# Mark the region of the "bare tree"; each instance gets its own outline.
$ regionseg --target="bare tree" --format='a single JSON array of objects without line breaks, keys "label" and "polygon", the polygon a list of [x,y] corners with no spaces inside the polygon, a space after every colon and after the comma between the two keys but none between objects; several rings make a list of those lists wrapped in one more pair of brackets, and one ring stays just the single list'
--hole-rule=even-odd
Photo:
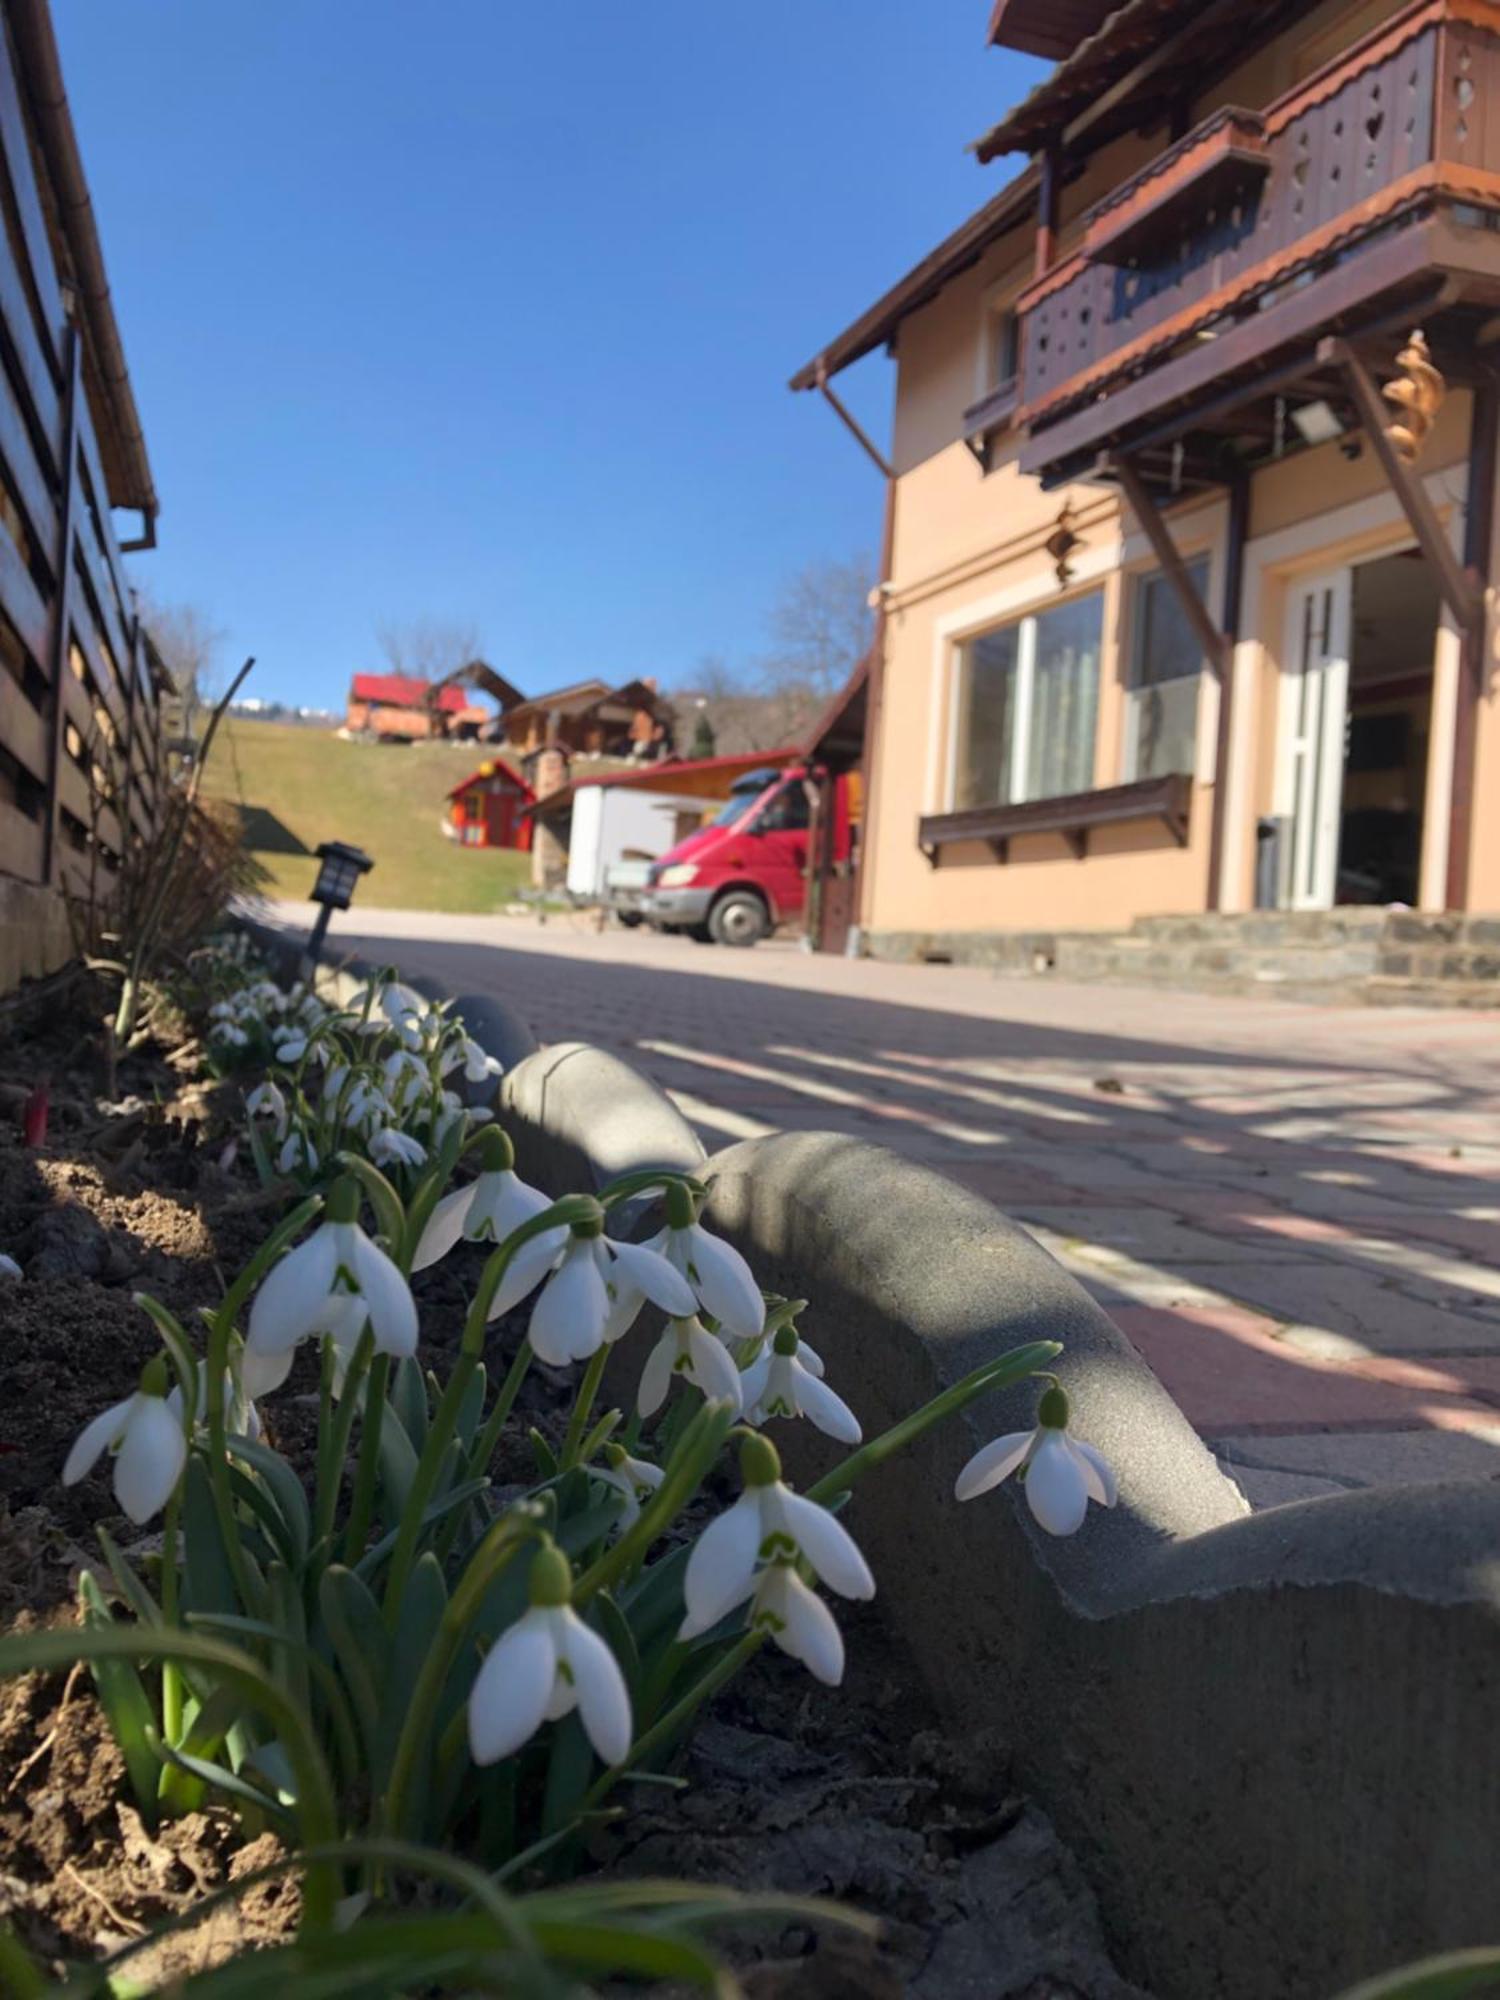
[{"label": "bare tree", "polygon": [[195,735],[199,708],[214,699],[218,655],[225,635],[201,607],[190,603],[173,604],[156,600],[145,590],[138,592],[138,613],[174,680],[182,706],[183,734]]},{"label": "bare tree", "polygon": [[393,673],[427,681],[438,681],[480,656],[481,643],[477,627],[464,621],[425,617],[404,621],[386,621],[377,627],[376,636],[380,649]]},{"label": "bare tree", "polygon": [[788,580],[772,608],[769,621],[774,649],[762,663],[762,681],[769,691],[802,691],[818,703],[829,700],[845,682],[870,644],[873,623],[869,600],[874,581],[873,568],[867,556],[859,555],[844,561],[826,560],[809,564]]}]

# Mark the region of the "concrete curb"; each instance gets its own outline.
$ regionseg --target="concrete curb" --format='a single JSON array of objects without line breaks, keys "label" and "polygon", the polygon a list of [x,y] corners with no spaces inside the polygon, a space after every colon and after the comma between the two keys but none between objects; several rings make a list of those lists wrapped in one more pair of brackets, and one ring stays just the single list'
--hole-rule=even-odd
[{"label": "concrete curb", "polygon": [[516,1148],[518,1169],[524,1177],[551,1191],[597,1189],[621,1172],[653,1166],[696,1175],[706,1155],[692,1128],[658,1088],[621,1058],[584,1043],[551,1044],[509,1071],[502,1081],[497,1111]]},{"label": "concrete curb", "polygon": [[[970,1191],[874,1146],[837,1134],[784,1134],[731,1147],[706,1162],[694,1133],[656,1086],[618,1058],[576,1042],[529,1055],[504,1078],[498,1108],[527,1177],[558,1193],[648,1165],[704,1174],[713,1184],[707,1219],[747,1254],[765,1286],[812,1299],[805,1327],[871,1435],[991,1357],[1032,1338],[1058,1337],[1076,1424],[1119,1470],[1121,1503],[1065,1542],[1041,1534],[1013,1484],[962,1508],[951,1499],[954,1473],[977,1444],[1033,1421],[1033,1390],[989,1397],[891,1461],[855,1499],[850,1520],[879,1580],[881,1602],[959,1732],[1004,1731],[1021,1775],[1087,1865],[1127,1970],[1165,2000],[1323,2000],[1350,1982],[1431,1951],[1490,1941],[1494,1926],[1493,1857],[1500,1848],[1500,1770],[1489,1750],[1500,1678],[1500,1486],[1476,1483],[1352,1492],[1252,1514],[1128,1341],[1031,1237]],[[839,1455],[830,1441],[782,1424],[775,1430],[792,1478],[803,1484]]]},{"label": "concrete curb", "polygon": [[[1349,1982],[1431,1950],[1486,1941],[1493,1929],[1492,1857],[1500,1846],[1500,1774],[1486,1752],[1500,1683],[1500,1487],[1468,1484],[1347,1493],[1251,1515],[1161,1385],[1107,1318],[1035,1242],[978,1196],[881,1148],[833,1134],[783,1135],[733,1146],[708,1161],[710,1223],[740,1245],[768,1287],[813,1299],[806,1328],[871,1435],[987,1359],[1027,1339],[1057,1337],[1077,1426],[1119,1469],[1122,1501],[1067,1542],[1040,1533],[1014,1486],[960,1508],[951,1498],[954,1474],[978,1443],[1033,1421],[1033,1390],[991,1397],[887,1465],[854,1502],[852,1522],[880,1581],[881,1599],[959,1731],[1005,1730],[1020,1772],[1086,1863],[1130,1970],[1165,2000],[1322,2000]],[[656,1088],[614,1058],[580,1048],[509,1080],[503,1113],[544,1186],[588,1185],[633,1166],[694,1163],[665,1144],[680,1119]],[[837,1455],[826,1440],[777,1427],[791,1476],[805,1483]],[[600,1090],[618,1088],[600,1144]],[[943,1254],[922,1259],[912,1245],[937,1239]]]}]

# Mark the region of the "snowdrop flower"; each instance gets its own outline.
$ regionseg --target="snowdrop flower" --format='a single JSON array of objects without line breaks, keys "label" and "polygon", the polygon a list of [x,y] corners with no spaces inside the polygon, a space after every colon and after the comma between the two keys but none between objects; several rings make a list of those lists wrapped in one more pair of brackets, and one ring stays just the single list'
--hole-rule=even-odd
[{"label": "snowdrop flower", "polygon": [[21,1265],[11,1256],[5,1253],[0,1253],[0,1276],[15,1279],[22,1279],[24,1275]]},{"label": "snowdrop flower", "polygon": [[798,1334],[790,1324],[777,1330],[770,1347],[743,1372],[742,1389],[745,1413],[751,1424],[763,1424],[773,1418],[807,1418],[817,1429],[845,1444],[859,1444],[863,1431],[848,1405],[800,1359]]},{"label": "snowdrop flower", "polygon": [[293,1035],[275,1042],[275,1053],[277,1060],[285,1064],[296,1063],[305,1055],[308,1047],[308,1038],[303,1035]]},{"label": "snowdrop flower", "polygon": [[[690,1288],[678,1272],[648,1247],[606,1241],[601,1220],[573,1225],[561,1258],[542,1286],[531,1316],[528,1338],[538,1358],[557,1366],[591,1357],[601,1345],[622,1337],[647,1297],[668,1313],[690,1313],[694,1303]],[[514,1261],[518,1265],[528,1243]]]},{"label": "snowdrop flower", "polygon": [[741,1466],[746,1487],[739,1500],[705,1529],[692,1550],[684,1577],[685,1620],[677,1636],[682,1643],[709,1630],[747,1599],[751,1599],[749,1629],[763,1631],[827,1685],[838,1686],[844,1672],[844,1642],[831,1612],[797,1572],[800,1558],[828,1588],[849,1599],[873,1598],[875,1582],[853,1539],[830,1512],[784,1485],[775,1448],[763,1437],[751,1436],[741,1446]]},{"label": "snowdrop flower", "polygon": [[166,1505],[178,1485],[187,1458],[187,1442],[179,1415],[174,1413],[163,1393],[166,1385],[166,1363],[159,1354],[143,1371],[137,1391],[94,1418],[77,1437],[61,1473],[63,1486],[71,1486],[87,1475],[106,1450],[115,1452],[113,1487],[119,1506],[137,1526],[143,1525]]},{"label": "snowdrop flower", "polygon": [[286,1099],[274,1081],[266,1080],[250,1091],[245,1098],[246,1110],[252,1119],[268,1118],[277,1139],[284,1138],[288,1131],[289,1115]]},{"label": "snowdrop flower", "polygon": [[753,1340],[761,1334],[765,1320],[764,1299],[745,1258],[729,1244],[711,1235],[697,1222],[691,1194],[677,1182],[666,1190],[665,1204],[667,1225],[649,1245],[685,1276],[692,1287],[699,1307],[717,1321],[726,1333],[740,1340]]},{"label": "snowdrop flower", "polygon": [[681,1375],[709,1399],[727,1399],[738,1412],[742,1407],[742,1377],[725,1346],[693,1317],[673,1317],[644,1365],[637,1396],[637,1411],[642,1418],[652,1416],[665,1401],[674,1375]]},{"label": "snowdrop flower", "polygon": [[228,1020],[220,1020],[210,1031],[210,1039],[223,1042],[226,1046],[240,1048],[248,1045],[249,1037],[243,1028]]},{"label": "snowdrop flower", "polygon": [[387,1094],[393,1104],[399,1108],[407,1105],[412,1098],[421,1094],[429,1082],[427,1071],[421,1062],[405,1048],[394,1052],[385,1061],[382,1068]]},{"label": "snowdrop flower", "polygon": [[292,1130],[287,1136],[277,1156],[277,1170],[283,1174],[290,1174],[300,1171],[315,1172],[319,1163],[317,1150],[309,1136],[300,1130]]},{"label": "snowdrop flower", "polygon": [[408,1049],[420,1048],[426,1023],[432,1010],[428,1002],[412,988],[398,981],[390,981],[381,990],[379,1004],[393,1030]]},{"label": "snowdrop flower", "polygon": [[[550,1205],[548,1197],[519,1178],[513,1170],[514,1152],[508,1136],[498,1129],[486,1133],[480,1147],[481,1171],[477,1178],[442,1197],[434,1208],[417,1247],[412,1266],[414,1271],[424,1269],[441,1260],[461,1240],[499,1244],[526,1222]],[[558,1229],[554,1255],[564,1247],[565,1230]]]},{"label": "snowdrop flower", "polygon": [[1089,1499],[1108,1508],[1116,1503],[1118,1488],[1112,1468],[1095,1448],[1068,1435],[1069,1402],[1055,1379],[1040,1399],[1037,1428],[1000,1437],[978,1451],[959,1473],[954,1492],[961,1503],[987,1492],[1015,1472],[1022,1478],[1027,1501],[1038,1524],[1051,1535],[1068,1536],[1083,1524]]},{"label": "snowdrop flower", "polygon": [[633,1457],[617,1444],[611,1443],[605,1446],[605,1465],[590,1467],[590,1475],[618,1493],[624,1504],[615,1528],[619,1533],[627,1532],[640,1517],[642,1506],[661,1484],[665,1476],[663,1468]]},{"label": "snowdrop flower", "polygon": [[[252,1443],[259,1441],[262,1434],[262,1425],[254,1401],[246,1394],[230,1368],[224,1371],[224,1396],[225,1426],[228,1433],[248,1438]],[[196,1364],[195,1426],[206,1425],[207,1416],[204,1365],[201,1361]],[[183,1423],[183,1398],[180,1384],[172,1388],[165,1401],[180,1425]]]},{"label": "snowdrop flower", "polygon": [[503,1073],[503,1065],[469,1036],[460,1034],[444,1051],[441,1064],[442,1074],[447,1075],[462,1064],[466,1081],[476,1084]]},{"label": "snowdrop flower", "polygon": [[571,1571],[566,1557],[549,1541],[535,1555],[529,1581],[530,1606],[520,1619],[503,1633],[487,1655],[474,1682],[468,1705],[469,1744],[476,1765],[487,1766],[517,1751],[547,1720],[558,1721],[576,1708],[589,1741],[607,1767],[622,1764],[629,1753],[633,1731],[630,1700],[622,1672],[609,1646],[571,1608]]},{"label": "snowdrop flower", "polygon": [[370,1156],[378,1164],[386,1165],[394,1163],[419,1168],[427,1162],[427,1150],[415,1138],[392,1127],[383,1127],[372,1134],[369,1143]]},{"label": "snowdrop flower", "polygon": [[322,1224],[273,1268],[252,1302],[242,1370],[248,1393],[257,1394],[285,1379],[294,1349],[304,1337],[331,1336],[347,1357],[368,1320],[375,1349],[400,1358],[415,1353],[418,1330],[416,1307],[405,1279],[390,1258],[368,1237],[358,1223],[359,1189],[351,1178],[335,1183]]}]

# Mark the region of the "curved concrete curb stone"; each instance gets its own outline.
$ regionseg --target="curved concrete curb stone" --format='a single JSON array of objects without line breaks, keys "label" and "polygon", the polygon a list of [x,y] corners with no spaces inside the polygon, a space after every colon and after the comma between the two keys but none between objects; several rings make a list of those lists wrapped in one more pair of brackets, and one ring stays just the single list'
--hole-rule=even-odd
[{"label": "curved concrete curb stone", "polygon": [[581,1042],[552,1044],[510,1070],[501,1082],[497,1113],[516,1147],[518,1169],[523,1177],[554,1193],[600,1187],[622,1172],[647,1166],[697,1174],[706,1155],[690,1125],[656,1086],[618,1056]]},{"label": "curved concrete curb stone", "polygon": [[[1119,1468],[1122,1501],[1068,1542],[1043,1537],[1009,1487],[961,1508],[951,1499],[954,1473],[979,1442],[1031,1422],[1035,1393],[1024,1388],[988,1399],[888,1463],[856,1498],[850,1519],[879,1579],[881,1598],[941,1702],[962,1728],[1012,1731],[1018,1767],[1088,1866],[1132,1975],[1180,2000],[1323,2000],[1351,1980],[1434,1949],[1486,1941],[1495,1927],[1494,1856],[1500,1844],[1500,1773],[1489,1751],[1500,1684],[1500,1488],[1479,1484],[1347,1493],[1249,1516],[1173,1403],[1109,1321],[1038,1246],[978,1197],[875,1146],[834,1135],[784,1135],[734,1146],[712,1158],[709,1220],[748,1254],[765,1285],[812,1298],[806,1328],[871,1435],[988,1357],[1043,1334],[1068,1344],[1059,1366],[1080,1428]],[[774,1433],[798,1479],[832,1463],[833,1450],[783,1424]]]}]

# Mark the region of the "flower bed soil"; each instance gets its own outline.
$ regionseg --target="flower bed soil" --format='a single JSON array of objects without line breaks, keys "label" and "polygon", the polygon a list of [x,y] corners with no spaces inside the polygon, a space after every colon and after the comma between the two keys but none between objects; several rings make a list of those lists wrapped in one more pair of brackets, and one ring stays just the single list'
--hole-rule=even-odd
[{"label": "flower bed soil", "polygon": [[[850,1650],[845,1687],[827,1691],[775,1653],[761,1657],[706,1717],[682,1766],[687,1788],[623,1787],[624,1816],[599,1837],[595,1858],[606,1873],[662,1874],[842,1898],[882,1919],[881,1942],[785,1929],[746,1949],[745,1984],[760,1996],[920,1995],[945,2000],[1127,2000],[1135,1992],[1112,1969],[1087,1884],[1044,1818],[1011,1784],[1004,1738],[959,1742],[943,1734],[877,1605],[838,1607]],[[57,1478],[72,1437],[105,1404],[129,1393],[157,1338],[130,1295],[148,1289],[185,1320],[214,1302],[279,1212],[226,1150],[234,1134],[240,1091],[196,1082],[193,1047],[148,1047],[121,1065],[113,1101],[102,1099],[85,994],[0,1042],[0,1248],[23,1265],[22,1280],[0,1279],[0,1630],[70,1619],[77,1569],[94,1556],[92,1525],[101,1520],[127,1544],[143,1539],[118,1513],[104,1470],[65,1492]],[[86,1671],[0,1683],[0,1917],[47,1957],[104,1955],[277,1853],[273,1836],[240,1847],[228,1813],[195,1812],[149,1833],[136,1812]],[[136,1964],[159,1979],[283,1934],[296,1917],[297,1890],[287,1882],[261,1888]],[[481,1258],[463,1251],[417,1279],[425,1357],[441,1374],[456,1345]],[[559,1437],[571,1391],[566,1377],[534,1368],[494,1470],[497,1487],[534,1478],[526,1427]],[[314,1361],[303,1354],[288,1386],[264,1406],[271,1441],[305,1468],[316,1425]],[[52,1078],[49,1139],[39,1148],[22,1144],[18,1114],[41,1074]],[[524,1315],[491,1330],[492,1382],[519,1341]]]}]

